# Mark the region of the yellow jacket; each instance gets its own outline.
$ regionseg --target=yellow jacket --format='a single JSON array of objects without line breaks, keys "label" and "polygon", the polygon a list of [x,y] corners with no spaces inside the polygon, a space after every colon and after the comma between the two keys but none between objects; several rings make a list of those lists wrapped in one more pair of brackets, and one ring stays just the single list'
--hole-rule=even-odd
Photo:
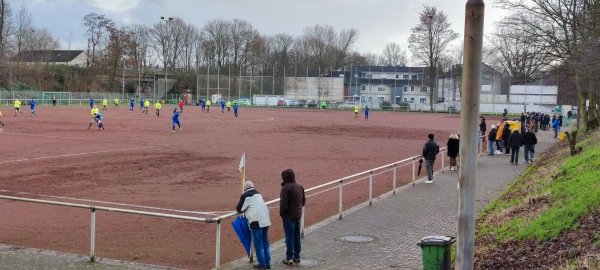
[{"label": "yellow jacket", "polygon": [[18,100],[17,99],[14,103],[15,108],[20,108],[21,104],[22,103]]},{"label": "yellow jacket", "polygon": [[99,110],[98,108],[92,108],[91,110],[91,114],[92,116],[96,114],[98,114]]},{"label": "yellow jacket", "polygon": [[149,107],[150,103],[147,99],[145,102],[144,100],[144,107]]},{"label": "yellow jacket", "polygon": [[161,109],[161,105],[162,106],[159,102],[156,102],[154,105],[155,109]]}]

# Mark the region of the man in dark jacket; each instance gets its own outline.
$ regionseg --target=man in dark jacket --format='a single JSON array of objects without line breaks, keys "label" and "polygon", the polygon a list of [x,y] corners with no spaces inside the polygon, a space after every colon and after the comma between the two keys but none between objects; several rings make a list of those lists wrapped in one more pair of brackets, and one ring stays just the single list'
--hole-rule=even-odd
[{"label": "man in dark jacket", "polygon": [[509,155],[510,151],[510,147],[508,143],[510,136],[510,125],[507,123],[506,123],[503,130],[503,139],[502,139],[504,144],[505,152],[506,155]]},{"label": "man in dark jacket", "polygon": [[261,194],[255,189],[251,181],[245,181],[244,186],[245,191],[241,196],[236,209],[239,213],[245,213],[247,219],[251,230],[258,264],[253,267],[256,269],[271,269],[271,260],[268,234],[268,230],[271,224],[269,214],[269,210]]},{"label": "man in dark jacket", "polygon": [[425,144],[423,149],[423,153],[422,155],[426,162],[426,168],[428,180],[424,183],[432,183],[433,175],[433,168],[436,157],[439,152],[439,146],[434,140],[434,135],[432,134],[428,134],[429,141]]},{"label": "man in dark jacket", "polygon": [[494,147],[496,139],[497,130],[495,125],[491,125],[491,129],[488,136],[488,140],[489,144],[488,143],[489,153],[488,155],[494,156]]},{"label": "man in dark jacket", "polygon": [[518,157],[520,148],[523,144],[523,138],[518,129],[516,127],[511,135],[510,135],[508,144],[511,149],[511,158],[510,163],[516,165],[518,165]]},{"label": "man in dark jacket", "polygon": [[287,265],[291,265],[295,262],[300,262],[301,243],[300,234],[300,222],[302,215],[302,209],[305,204],[306,199],[305,197],[304,188],[295,181],[295,172],[291,169],[287,169],[282,172],[282,188],[280,194],[280,217],[281,215],[284,230],[286,247],[286,257],[282,263]]},{"label": "man in dark jacket", "polygon": [[535,134],[536,133],[531,132],[531,129],[527,129],[526,133],[524,134],[523,135],[524,155],[524,157],[527,164],[529,161],[533,162],[534,153],[535,153],[534,147],[537,142],[537,138]]},{"label": "man in dark jacket", "polygon": [[[484,117],[480,117],[480,125],[479,123],[480,131],[480,136],[485,136],[486,134],[486,121]],[[483,137],[482,141],[485,142],[485,137]]]}]

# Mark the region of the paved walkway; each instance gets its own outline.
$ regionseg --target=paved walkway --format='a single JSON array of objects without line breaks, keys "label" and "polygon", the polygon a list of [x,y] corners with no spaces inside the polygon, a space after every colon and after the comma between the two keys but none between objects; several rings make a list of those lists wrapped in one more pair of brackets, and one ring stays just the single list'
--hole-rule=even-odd
[{"label": "paved walkway", "polygon": [[[306,229],[303,241],[302,262],[293,266],[286,266],[281,263],[285,253],[283,241],[271,244],[273,269],[297,268],[342,269],[422,269],[421,249],[416,244],[425,235],[456,235],[457,225],[457,189],[458,171],[447,171],[434,176],[434,184],[425,184],[421,178],[414,186],[401,187],[395,195],[386,194],[374,201],[372,206],[363,204],[346,211],[343,221],[334,217]],[[87,257],[34,249],[23,249],[0,244],[0,269],[166,269],[161,267],[101,259],[98,263],[90,264]],[[479,158],[476,197],[477,212],[479,212],[499,195],[528,166],[524,163],[522,149],[518,166],[509,164],[509,157],[504,155],[489,156],[484,155]],[[536,157],[553,143],[552,132],[541,131],[537,135]],[[222,267],[226,269],[251,269],[252,265],[246,257]],[[357,236],[351,239],[366,237],[375,240],[365,243],[353,243],[339,240],[346,236]],[[280,225],[278,218],[273,216],[274,227]]]},{"label": "paved walkway", "polygon": [[[305,265],[286,266],[280,262],[285,256],[285,247],[281,241],[272,245],[272,268],[277,269],[310,267],[321,269],[422,269],[422,258],[420,247],[416,244],[422,237],[430,235],[444,235],[455,236],[457,229],[457,193],[458,171],[445,171],[434,176],[434,184],[425,184],[423,178],[413,186],[405,187],[394,195],[384,195],[371,206],[357,206],[358,210],[344,216],[342,220],[335,218],[327,224],[319,224],[307,229],[302,242],[303,249],[301,255]],[[476,205],[478,214],[524,171],[526,166],[521,148],[519,165],[515,166],[509,163],[511,157],[504,155],[489,156],[485,154],[478,159],[478,176],[476,190]],[[536,158],[554,142],[552,132],[537,132]],[[374,241],[366,243],[351,243],[339,240],[348,235],[372,237]],[[251,265],[246,257],[223,267],[226,269],[251,269]],[[278,220],[272,217],[275,226],[281,225]]]}]

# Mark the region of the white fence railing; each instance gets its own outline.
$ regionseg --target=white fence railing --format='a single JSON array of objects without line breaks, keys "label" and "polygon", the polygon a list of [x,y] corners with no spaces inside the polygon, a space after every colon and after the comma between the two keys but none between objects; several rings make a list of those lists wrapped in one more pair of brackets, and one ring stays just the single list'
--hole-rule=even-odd
[{"label": "white fence railing", "polygon": [[[204,218],[144,211],[89,205],[70,203],[9,196],[0,195],[0,199],[37,203],[61,206],[79,208],[90,209],[91,213],[90,257],[91,262],[95,262],[95,233],[96,219],[95,214],[96,210],[131,214],[194,221],[209,223],[216,223],[216,237],[215,268],[220,269],[220,258],[221,252],[220,248],[221,242],[221,226],[222,220],[238,215],[238,212],[234,211],[227,214],[212,218]],[[416,179],[416,164],[421,157],[421,154],[358,173],[331,181],[305,190],[306,193],[316,193],[336,185],[339,190],[338,215],[339,220],[343,218],[343,186],[354,183],[362,179],[351,181],[345,184],[346,181],[368,174],[369,182],[369,205],[372,205],[373,195],[373,179],[376,172],[382,173],[393,170],[393,175],[392,180],[393,184],[392,189],[393,194],[396,194],[397,186],[397,169],[399,166],[412,165],[412,180],[410,184],[414,186]],[[441,162],[441,173],[444,173],[445,163],[445,153],[447,148],[440,148]],[[301,221],[301,236],[304,237],[304,214],[305,210],[303,207],[303,213]],[[484,152],[485,143],[479,143],[478,148],[479,156]],[[272,200],[265,203],[269,205],[279,202],[279,198]],[[481,136],[479,140],[481,142],[484,136]]]}]

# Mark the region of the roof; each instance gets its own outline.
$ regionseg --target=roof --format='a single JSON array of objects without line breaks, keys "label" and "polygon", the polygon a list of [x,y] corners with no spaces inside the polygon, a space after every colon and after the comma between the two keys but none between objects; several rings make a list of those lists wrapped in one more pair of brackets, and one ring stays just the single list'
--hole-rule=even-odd
[{"label": "roof", "polygon": [[15,56],[11,58],[11,61],[16,62],[69,62],[73,60],[78,56],[85,52],[82,50],[32,50],[30,51],[22,51]]}]

